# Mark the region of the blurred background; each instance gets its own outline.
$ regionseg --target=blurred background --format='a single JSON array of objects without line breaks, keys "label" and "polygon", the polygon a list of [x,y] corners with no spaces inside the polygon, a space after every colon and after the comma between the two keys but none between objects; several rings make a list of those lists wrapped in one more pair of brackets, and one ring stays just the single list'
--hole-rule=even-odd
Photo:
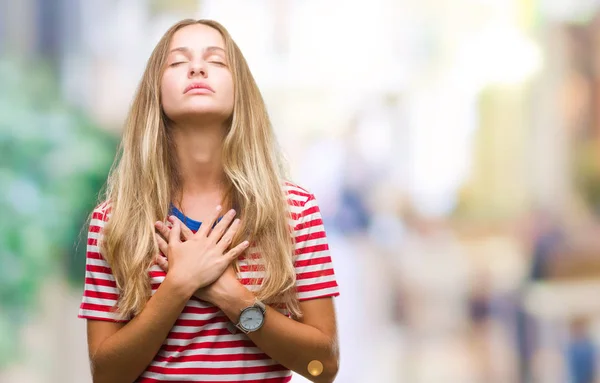
[{"label": "blurred background", "polygon": [[182,18],[214,18],[226,26],[242,49],[267,102],[276,133],[289,160],[294,180],[315,194],[323,212],[342,295],[336,299],[342,356],[338,382],[481,383],[545,382],[600,383],[600,220],[600,0],[0,0],[0,383],[90,383],[84,320],[76,319],[83,287],[86,219],[105,180],[116,149],[124,117],[151,50],[168,27]]}]

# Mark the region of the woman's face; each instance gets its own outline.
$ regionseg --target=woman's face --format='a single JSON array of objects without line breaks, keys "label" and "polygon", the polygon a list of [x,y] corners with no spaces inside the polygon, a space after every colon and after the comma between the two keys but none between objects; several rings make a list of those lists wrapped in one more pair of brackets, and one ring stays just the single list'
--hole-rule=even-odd
[{"label": "woman's face", "polygon": [[223,39],[220,33],[211,27],[201,24],[194,24],[182,28],[175,33],[170,44],[166,65],[161,81],[161,101],[164,112],[173,122],[216,121],[224,121],[231,116],[233,110],[234,90],[232,75],[230,71]]}]

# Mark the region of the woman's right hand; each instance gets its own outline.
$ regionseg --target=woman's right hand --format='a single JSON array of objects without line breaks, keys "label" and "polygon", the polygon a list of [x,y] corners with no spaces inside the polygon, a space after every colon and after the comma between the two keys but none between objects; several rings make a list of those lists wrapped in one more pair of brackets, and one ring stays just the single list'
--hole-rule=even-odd
[{"label": "woman's right hand", "polygon": [[166,255],[168,266],[168,272],[167,277],[174,283],[180,286],[191,295],[199,289],[209,285],[219,278],[232,261],[236,259],[248,246],[249,242],[245,241],[226,252],[239,226],[239,219],[233,220],[236,214],[235,210],[231,210],[213,227],[219,216],[222,207],[218,206],[215,212],[209,221],[203,222],[199,230],[195,233],[186,232],[186,241],[181,241],[182,223],[176,217],[172,216],[168,219],[173,225],[167,236],[163,237],[156,233],[156,238],[161,252]]}]

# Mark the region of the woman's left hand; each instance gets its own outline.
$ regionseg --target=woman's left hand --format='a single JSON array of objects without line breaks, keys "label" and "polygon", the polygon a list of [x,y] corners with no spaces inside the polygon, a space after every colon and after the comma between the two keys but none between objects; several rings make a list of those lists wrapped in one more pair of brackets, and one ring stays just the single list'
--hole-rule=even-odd
[{"label": "woman's left hand", "polygon": [[[214,305],[218,306],[219,297],[229,294],[234,294],[236,288],[243,287],[239,281],[232,263],[231,263],[217,280],[211,284],[197,290],[193,295],[197,298],[206,301]],[[156,255],[155,260],[158,266],[168,274],[169,265],[166,257],[162,252]],[[171,228],[161,222],[157,222],[155,225],[160,234],[168,244],[169,233]],[[184,241],[194,233],[182,223],[180,222],[182,229],[182,240]]]}]

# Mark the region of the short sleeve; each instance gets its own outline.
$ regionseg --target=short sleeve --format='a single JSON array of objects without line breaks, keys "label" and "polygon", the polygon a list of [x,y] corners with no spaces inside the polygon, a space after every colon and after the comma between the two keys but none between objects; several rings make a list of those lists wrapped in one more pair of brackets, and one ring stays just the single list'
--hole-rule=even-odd
[{"label": "short sleeve", "polygon": [[99,243],[103,229],[108,219],[108,208],[104,205],[99,205],[93,212],[89,227],[87,239],[86,260],[85,283],[82,301],[79,310],[78,318],[101,320],[116,322],[125,322],[115,310],[119,295],[115,280],[110,267],[100,252]]},{"label": "short sleeve", "polygon": [[307,194],[305,203],[295,206],[296,212],[291,214],[296,216],[294,228],[295,252],[296,287],[299,300],[303,301],[320,298],[339,296],[339,288],[337,283],[321,213],[314,195]]}]

